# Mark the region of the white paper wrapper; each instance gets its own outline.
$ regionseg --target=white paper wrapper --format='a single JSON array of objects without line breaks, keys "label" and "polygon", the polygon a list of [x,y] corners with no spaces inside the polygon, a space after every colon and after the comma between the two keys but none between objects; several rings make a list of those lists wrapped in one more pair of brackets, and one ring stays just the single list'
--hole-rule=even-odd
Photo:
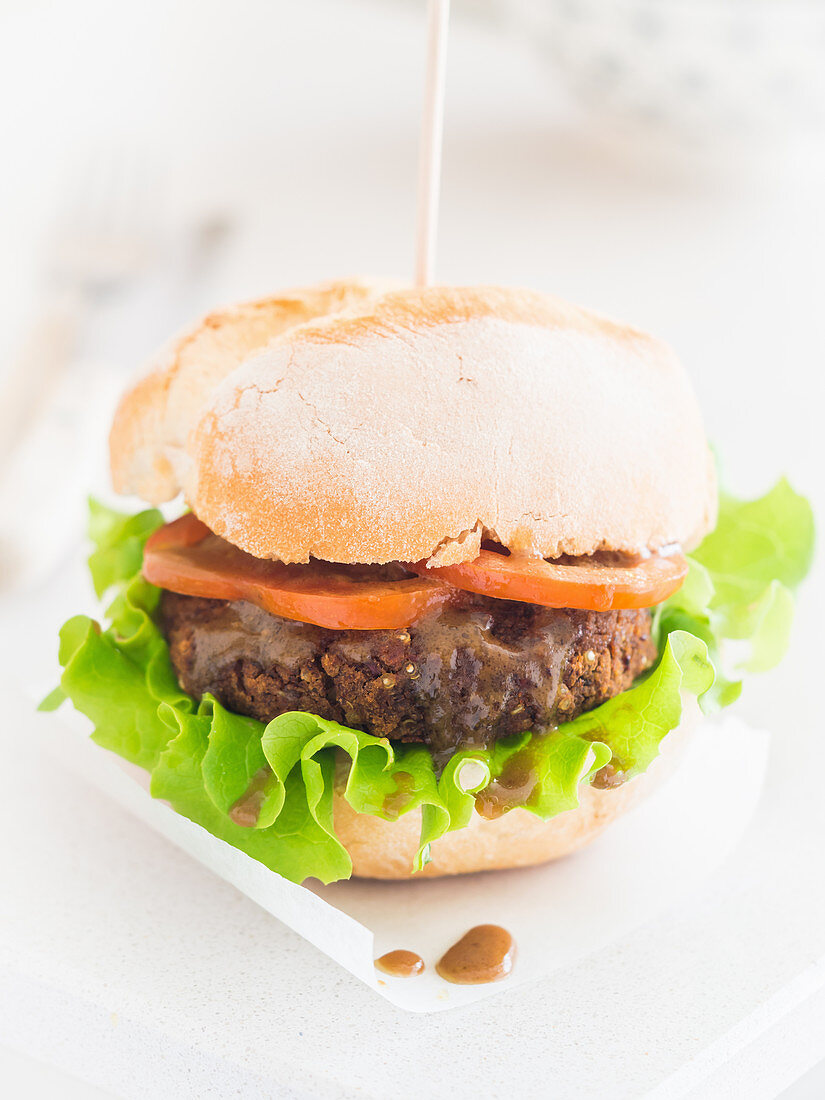
[{"label": "white paper wrapper", "polygon": [[[604,836],[578,855],[541,867],[454,878],[392,883],[353,880],[310,889],[287,881],[152,798],[144,789],[143,774],[90,742],[83,719],[63,710],[48,723],[52,747],[68,764],[126,808],[267,910],[394,1004],[414,1012],[432,1012],[465,1005],[525,982],[536,980],[610,945],[692,892],[732,854],[756,808],[765,774],[769,736],[732,717],[702,725],[694,736],[676,773],[644,803],[611,826]],[[502,982],[477,986],[453,986],[438,978],[433,966],[443,952],[468,929],[478,923],[500,923],[513,934],[519,951],[513,973]],[[390,978],[374,970],[374,958],[396,947],[414,950],[426,960],[426,973],[411,979]]]}]

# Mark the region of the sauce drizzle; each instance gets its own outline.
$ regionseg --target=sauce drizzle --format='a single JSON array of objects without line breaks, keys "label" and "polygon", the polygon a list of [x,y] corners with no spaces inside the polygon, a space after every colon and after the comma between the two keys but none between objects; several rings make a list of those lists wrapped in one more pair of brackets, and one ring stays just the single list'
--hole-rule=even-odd
[{"label": "sauce drizzle", "polygon": [[[390,735],[400,740],[426,725],[433,754],[443,766],[458,746],[485,745],[501,736],[533,729],[532,715],[540,715],[543,729],[568,716],[556,713],[563,666],[582,629],[579,622],[550,608],[528,608],[516,619],[502,602],[469,596],[459,605],[448,604],[418,620],[413,631],[399,631],[386,636],[386,659],[374,689],[389,699],[409,695],[404,722]],[[313,670],[322,682],[343,665],[369,669],[375,665],[376,636],[374,631],[332,631],[272,615],[252,604],[236,600],[213,610],[198,626],[197,642],[183,671],[183,688],[199,698],[207,691],[221,698],[221,673],[239,661],[249,661],[292,685],[301,684],[302,670]],[[290,709],[307,710],[300,687],[291,686],[283,697]],[[367,713],[346,723],[376,733]]]},{"label": "sauce drizzle", "polygon": [[511,934],[501,926],[486,924],[472,928],[442,956],[436,967],[437,973],[447,982],[464,985],[483,984],[506,978],[512,971],[516,951],[515,942]]}]

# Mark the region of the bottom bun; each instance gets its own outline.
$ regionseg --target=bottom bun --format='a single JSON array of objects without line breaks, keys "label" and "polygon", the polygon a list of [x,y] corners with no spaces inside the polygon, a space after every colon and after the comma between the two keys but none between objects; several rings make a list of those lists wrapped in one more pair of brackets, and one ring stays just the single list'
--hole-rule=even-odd
[{"label": "bottom bun", "polygon": [[[661,754],[643,774],[618,787],[602,790],[583,783],[579,791],[580,806],[545,821],[524,809],[513,809],[497,819],[487,819],[474,812],[469,825],[440,838],[431,845],[431,860],[415,877],[432,877],[532,865],[556,859],[576,851],[596,838],[609,824],[662,783],[675,770],[688,736],[698,722],[698,707],[685,705],[681,724],[663,740]],[[405,879],[413,876],[412,868],[419,841],[421,822],[421,810],[412,811],[394,822],[355,812],[337,790],[334,798],[334,830],[352,858],[354,877],[382,879]]]}]

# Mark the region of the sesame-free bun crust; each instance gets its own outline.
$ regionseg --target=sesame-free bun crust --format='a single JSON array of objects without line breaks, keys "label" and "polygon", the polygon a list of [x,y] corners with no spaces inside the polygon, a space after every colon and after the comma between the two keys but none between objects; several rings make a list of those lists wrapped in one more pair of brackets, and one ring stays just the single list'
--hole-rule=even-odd
[{"label": "sesame-free bun crust", "polygon": [[188,465],[187,442],[215,388],[238,368],[243,361],[281,334],[312,319],[366,303],[380,293],[379,285],[357,279],[323,284],[217,310],[171,340],[147,366],[142,375],[120,401],[110,434],[110,455],[114,486],[118,492],[133,493],[154,504],[173,499],[181,490],[181,471]]},{"label": "sesame-free bun crust", "polygon": [[182,491],[191,508],[214,531],[255,556],[303,563],[311,557],[340,562],[380,563],[434,558],[438,565],[473,559],[486,535],[514,550],[551,558],[606,549],[636,553],[678,543],[689,549],[714,524],[716,501],[714,472],[696,401],[685,373],[669,349],[650,337],[544,295],[522,290],[438,287],[384,292],[374,285],[354,282],[330,284],[218,313],[178,340],[122,400],[110,437],[115,487],[158,504]]},{"label": "sesame-free bun crust", "polygon": [[469,824],[436,840],[431,846],[431,861],[413,876],[411,868],[420,839],[421,811],[412,811],[393,822],[355,812],[337,790],[334,797],[334,819],[336,835],[352,857],[354,877],[385,879],[435,877],[479,871],[529,866],[561,858],[589,844],[612,822],[643,799],[669,777],[681,758],[687,740],[699,721],[698,708],[691,704],[685,711],[680,726],[666,736],[660,755],[643,774],[614,789],[598,789],[583,783],[579,790],[579,806],[545,821],[524,809],[513,809],[497,819],[487,820],[474,812]]}]

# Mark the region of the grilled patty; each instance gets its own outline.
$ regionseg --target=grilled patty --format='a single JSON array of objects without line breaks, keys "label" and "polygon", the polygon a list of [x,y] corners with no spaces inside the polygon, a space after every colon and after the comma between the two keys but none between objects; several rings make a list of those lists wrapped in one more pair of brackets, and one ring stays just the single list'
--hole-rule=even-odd
[{"label": "grilled patty", "polygon": [[648,610],[600,612],[557,609],[469,595],[402,630],[334,631],[277,617],[245,601],[231,602],[163,593],[161,619],[180,686],[198,699],[208,691],[230,710],[265,721],[289,710],[307,711],[391,740],[425,743],[437,754],[465,744],[487,744],[511,734],[555,726],[625,690],[656,659]]}]

